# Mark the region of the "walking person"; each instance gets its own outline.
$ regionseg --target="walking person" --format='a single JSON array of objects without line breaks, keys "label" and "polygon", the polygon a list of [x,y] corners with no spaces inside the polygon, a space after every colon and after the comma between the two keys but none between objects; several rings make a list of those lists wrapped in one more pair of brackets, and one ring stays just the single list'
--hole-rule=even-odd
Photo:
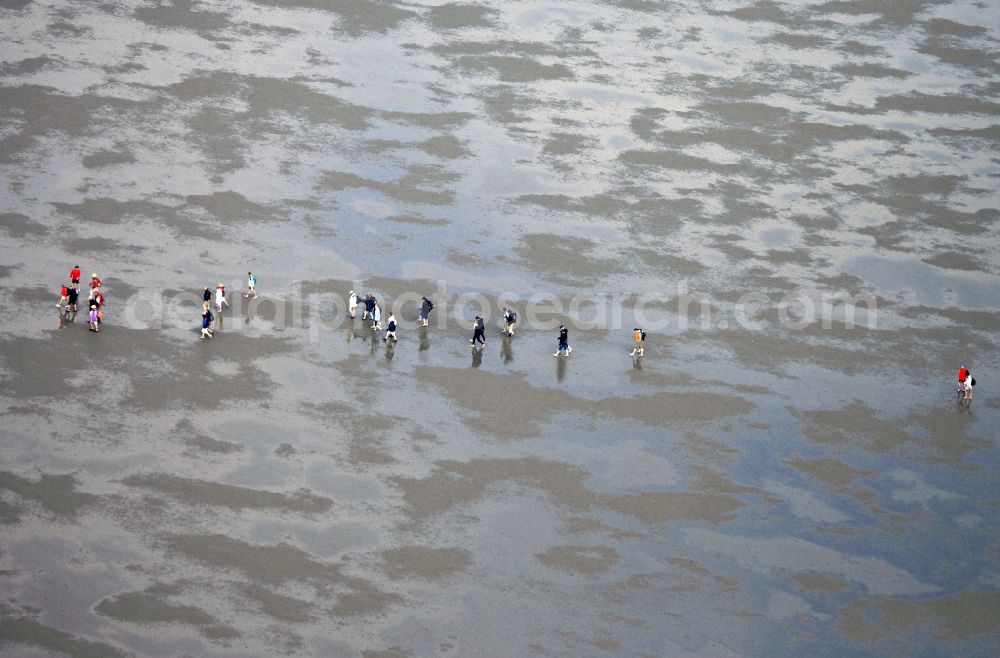
[{"label": "walking person", "polygon": [[503,315],[505,323],[504,333],[508,336],[514,336],[514,326],[517,321],[517,313],[512,309],[504,307],[503,311]]},{"label": "walking person", "polygon": [[94,290],[93,299],[97,304],[97,321],[99,326],[103,321],[103,307],[105,303],[105,297],[99,288]]},{"label": "walking person", "polygon": [[67,285],[63,284],[60,291],[60,298],[57,303],[57,307],[62,311],[64,303],[66,306],[68,311],[69,288]]},{"label": "walking person", "polygon": [[96,273],[92,273],[91,278],[89,285],[91,291],[99,290],[102,285],[102,280],[98,277]]},{"label": "walking person", "polygon": [[380,324],[382,311],[380,305],[376,302],[374,302],[372,316],[373,320],[372,331],[374,332],[378,332],[382,329]]},{"label": "walking person", "polygon": [[363,314],[362,320],[365,320],[373,316],[375,305],[375,299],[370,293],[365,296],[364,300],[365,310]]},{"label": "walking person", "polygon": [[557,352],[552,355],[554,356],[567,356],[572,352],[572,348],[568,342],[568,330],[564,325],[560,325],[560,328],[558,340],[558,347]]},{"label": "walking person", "polygon": [[97,305],[97,323],[99,328],[103,321],[103,307],[105,304],[105,298],[99,287],[94,292],[94,300]]},{"label": "walking person", "polygon": [[93,332],[99,332],[99,315],[98,304],[95,299],[89,299],[89,330]]},{"label": "walking person", "polygon": [[963,365],[961,365],[958,374],[958,395],[960,400],[965,401],[972,401],[972,388],[975,384],[975,380],[971,372]]},{"label": "walking person", "polygon": [[203,294],[203,312],[207,311],[210,309],[212,297],[212,293],[209,287],[205,287]]},{"label": "walking person", "polygon": [[244,294],[244,298],[249,298],[251,294],[256,300],[257,296],[255,288],[257,282],[257,278],[251,273],[253,272],[248,272],[247,287],[247,292]]},{"label": "walking person", "polygon": [[484,319],[477,315],[474,321],[474,334],[470,342],[474,349],[477,342],[481,343],[482,348],[486,346],[485,336],[484,338],[485,326]]},{"label": "walking person", "polygon": [[635,357],[637,356],[642,357],[644,354],[644,344],[646,337],[646,333],[641,328],[637,327],[634,330],[634,336],[635,346],[629,356]]},{"label": "walking person", "polygon": [[391,311],[387,321],[386,334],[383,338],[384,343],[390,339],[393,342],[397,342],[396,330],[397,326],[396,320],[394,315]]},{"label": "walking person", "polygon": [[69,280],[72,285],[79,285],[81,277],[81,270],[79,265],[75,265],[71,271],[69,275]]},{"label": "walking person", "polygon": [[351,318],[354,319],[356,316],[356,309],[358,305],[358,299],[356,294],[353,289],[349,291],[348,300],[348,311]]},{"label": "walking person", "polygon": [[429,322],[429,314],[433,308],[433,302],[424,295],[422,298],[420,314],[421,326],[427,327]]},{"label": "walking person", "polygon": [[217,312],[221,313],[223,309],[223,305],[229,306],[226,296],[224,283],[220,282],[216,288],[215,297],[215,301]]},{"label": "walking person", "polygon": [[202,339],[207,338],[214,338],[214,331],[212,327],[212,322],[214,318],[210,310],[205,310],[202,315],[201,336]]},{"label": "walking person", "polygon": [[79,292],[78,286],[73,285],[68,288],[67,304],[66,309],[67,314],[71,313],[75,315],[78,309],[77,307]]}]

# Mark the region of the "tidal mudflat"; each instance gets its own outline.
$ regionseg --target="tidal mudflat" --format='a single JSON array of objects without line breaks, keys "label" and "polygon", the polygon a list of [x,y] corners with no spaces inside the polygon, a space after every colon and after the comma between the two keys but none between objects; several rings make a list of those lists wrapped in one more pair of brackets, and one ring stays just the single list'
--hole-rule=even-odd
[{"label": "tidal mudflat", "polygon": [[[999,260],[1000,18],[995,3],[954,1],[508,2],[418,3],[365,0],[180,0],[86,3],[57,0],[0,0],[0,550],[0,654],[15,656],[556,656],[993,655],[1000,640]],[[56,314],[59,286],[76,263],[105,279],[106,323],[98,336]],[[343,315],[350,287],[400,305],[400,343],[387,346]],[[200,291],[221,281],[234,293],[213,340],[198,340]],[[961,363],[979,380],[972,405],[957,405],[952,379]],[[498,315],[505,298],[522,312],[517,336],[501,340]],[[470,319],[486,309],[488,348],[469,351]],[[413,295],[439,300],[431,327],[418,329]],[[572,357],[552,358],[558,323],[571,324]],[[650,329],[645,357],[628,358],[635,324]],[[257,301],[239,298],[248,269],[259,278]],[[529,314],[526,300],[540,293],[544,312]]]}]

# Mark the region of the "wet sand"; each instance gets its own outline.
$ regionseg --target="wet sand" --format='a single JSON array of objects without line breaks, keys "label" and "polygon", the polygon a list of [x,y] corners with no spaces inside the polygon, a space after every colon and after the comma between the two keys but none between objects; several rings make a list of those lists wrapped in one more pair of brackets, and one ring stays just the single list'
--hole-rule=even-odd
[{"label": "wet sand", "polygon": [[[989,2],[433,3],[291,0],[70,3],[64,0],[0,0],[0,305],[0,654],[14,656],[526,656],[992,655],[1000,637],[999,481],[998,286],[1000,16]],[[105,280],[106,320],[99,336],[54,311],[59,285],[75,263]],[[824,299],[869,296],[878,312],[858,309],[858,324],[787,328],[776,302],[789,293]],[[387,347],[358,322],[344,323],[343,297],[351,287],[403,305],[399,344]],[[428,330],[417,329],[415,294],[488,296],[487,349],[468,349],[475,302],[439,307]],[[571,310],[573,357],[554,360],[555,332],[530,322],[522,301],[539,291]],[[197,339],[199,292],[223,280],[233,297],[212,341]],[[511,341],[499,337],[500,293],[520,296],[521,326]],[[951,378],[963,362],[979,381],[971,408],[956,404]],[[572,301],[581,294],[620,296],[620,322]],[[660,319],[640,363],[629,359],[632,325]],[[766,296],[748,327],[738,324],[734,305],[747,292]],[[694,303],[685,327],[677,304],[685,291],[704,296],[710,318]],[[247,269],[258,275],[260,299],[240,300]],[[637,294],[661,294],[642,309]]]}]

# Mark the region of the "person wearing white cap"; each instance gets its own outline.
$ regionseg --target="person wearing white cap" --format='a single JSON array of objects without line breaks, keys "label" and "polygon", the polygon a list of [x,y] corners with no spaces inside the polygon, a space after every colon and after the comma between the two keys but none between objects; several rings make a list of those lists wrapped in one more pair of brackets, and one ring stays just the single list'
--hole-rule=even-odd
[{"label": "person wearing white cap", "polygon": [[348,311],[351,318],[354,319],[356,316],[356,309],[358,305],[358,299],[355,292],[352,288],[349,292],[348,301]]}]

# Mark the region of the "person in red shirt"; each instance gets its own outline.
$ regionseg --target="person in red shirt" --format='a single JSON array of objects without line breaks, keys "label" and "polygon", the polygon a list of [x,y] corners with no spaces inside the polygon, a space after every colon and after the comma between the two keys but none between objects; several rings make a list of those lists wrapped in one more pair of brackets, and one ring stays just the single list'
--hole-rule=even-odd
[{"label": "person in red shirt", "polygon": [[973,378],[970,371],[963,365],[961,365],[958,374],[958,388],[957,393],[960,399],[968,400],[972,400],[972,386]]},{"label": "person in red shirt", "polygon": [[79,265],[75,265],[69,274],[70,282],[75,285],[78,285],[81,277],[81,271]]},{"label": "person in red shirt", "polygon": [[57,308],[63,309],[63,304],[67,304],[67,311],[68,309],[69,288],[65,285],[62,285],[61,289],[59,302],[57,304]]},{"label": "person in red shirt", "polygon": [[91,289],[98,289],[101,287],[102,283],[101,279],[95,274],[97,273],[93,273],[89,284]]}]

